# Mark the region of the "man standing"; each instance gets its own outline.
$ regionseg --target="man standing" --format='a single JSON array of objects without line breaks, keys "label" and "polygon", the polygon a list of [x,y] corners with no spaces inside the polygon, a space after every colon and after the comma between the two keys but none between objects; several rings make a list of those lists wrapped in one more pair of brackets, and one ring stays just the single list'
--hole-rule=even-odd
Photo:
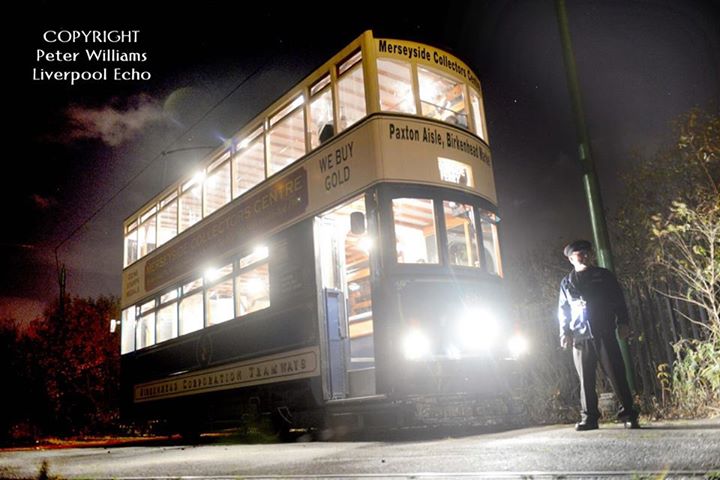
[{"label": "man standing", "polygon": [[585,240],[577,240],[565,246],[564,253],[574,268],[561,282],[558,311],[561,344],[563,348],[573,347],[574,362],[580,381],[581,405],[581,421],[574,426],[577,431],[597,430],[599,417],[598,398],[595,385],[598,360],[611,382],[616,395],[622,406],[617,416],[627,428],[639,428],[638,414],[633,405],[632,395],[627,381],[621,353],[615,332],[617,327],[617,336],[625,340],[630,335],[628,312],[620,286],[614,274],[606,269],[590,265],[591,243]]}]

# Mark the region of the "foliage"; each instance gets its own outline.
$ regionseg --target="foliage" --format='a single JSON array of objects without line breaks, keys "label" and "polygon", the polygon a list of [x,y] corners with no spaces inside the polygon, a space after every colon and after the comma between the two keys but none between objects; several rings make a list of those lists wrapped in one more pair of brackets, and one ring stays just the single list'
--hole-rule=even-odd
[{"label": "foliage", "polygon": [[637,156],[631,163],[635,165],[622,176],[625,189],[624,198],[610,225],[614,233],[613,243],[618,270],[638,281],[652,280],[659,272],[653,268],[657,254],[657,244],[652,234],[656,218],[668,218],[672,217],[673,202],[679,202],[692,209],[719,197],[718,189],[720,184],[720,117],[715,113],[694,109],[678,119],[675,126],[674,142],[647,159]]},{"label": "foliage", "polygon": [[109,320],[117,317],[119,310],[118,299],[113,297],[102,297],[95,299],[67,298],[63,304],[47,311],[43,317],[32,322],[28,333],[34,354],[31,359],[33,386],[39,398],[37,419],[46,433],[69,434],[81,434],[108,428],[117,417],[117,406],[119,375],[119,338],[109,332]]},{"label": "foliage", "polygon": [[93,434],[117,430],[120,367],[119,336],[109,332],[109,321],[119,315],[119,301],[115,296],[83,299],[66,297],[62,305],[55,305],[25,328],[9,319],[0,321],[0,372],[7,395],[0,419],[0,444],[32,441],[43,435]]},{"label": "foliage", "polygon": [[676,409],[676,413],[688,416],[694,416],[705,413],[713,413],[717,414],[720,409],[720,342],[714,341],[685,340],[675,344],[674,347],[677,358],[673,367],[671,392],[672,406]]},{"label": "foliage", "polygon": [[656,249],[655,265],[661,268],[665,274],[674,279],[680,287],[666,294],[671,297],[692,304],[705,312],[704,319],[694,319],[680,312],[683,317],[705,329],[711,341],[720,341],[720,197],[693,208],[682,202],[674,201],[667,216],[657,215],[653,217],[653,233],[656,238]]}]

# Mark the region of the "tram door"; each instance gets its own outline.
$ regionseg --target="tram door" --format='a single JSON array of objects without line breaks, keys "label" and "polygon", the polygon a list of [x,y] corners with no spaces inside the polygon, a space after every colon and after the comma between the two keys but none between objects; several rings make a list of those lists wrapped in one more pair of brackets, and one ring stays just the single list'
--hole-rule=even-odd
[{"label": "tram door", "polygon": [[[352,233],[350,225],[351,214],[355,212],[365,213],[364,197],[359,197],[316,218],[315,231],[315,240],[318,245],[321,275],[321,293],[326,339],[326,347],[328,368],[326,382],[330,398],[337,399],[374,393],[374,356],[372,350],[372,304],[370,289],[368,238],[366,234]],[[373,369],[372,378],[368,379],[368,374],[360,371]]]}]

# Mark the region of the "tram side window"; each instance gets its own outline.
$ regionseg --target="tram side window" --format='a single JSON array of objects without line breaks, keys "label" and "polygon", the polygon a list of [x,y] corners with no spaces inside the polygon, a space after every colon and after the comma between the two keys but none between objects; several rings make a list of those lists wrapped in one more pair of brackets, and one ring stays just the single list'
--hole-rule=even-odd
[{"label": "tram side window", "polygon": [[262,128],[257,129],[241,142],[237,152],[233,159],[233,173],[234,177],[233,186],[233,199],[238,197],[261,182],[265,179],[265,168]]},{"label": "tram side window", "polygon": [[156,239],[157,235],[156,228],[155,206],[150,211],[141,217],[141,223],[138,232],[139,257],[143,257],[154,250],[157,243]]},{"label": "tram side window", "polygon": [[332,93],[330,87],[330,76],[327,75],[311,88],[310,112],[311,138],[311,148],[315,148],[324,143],[335,135],[335,131],[333,120],[333,108]]},{"label": "tram side window", "polygon": [[410,64],[406,62],[384,59],[378,59],[377,62],[380,98],[380,106],[381,110],[415,114],[416,110],[415,101],[412,88],[412,75]]},{"label": "tram side window", "polygon": [[422,263],[435,264],[439,263],[437,240],[433,201],[429,199],[405,198],[397,198],[392,200],[397,259],[398,263]]},{"label": "tram side window", "polygon": [[471,205],[448,201],[444,201],[443,205],[447,237],[449,253],[449,260],[451,265],[473,267],[479,267],[480,264],[474,213]]},{"label": "tram side window", "polygon": [[362,59],[360,50],[338,67],[338,97],[340,117],[340,122],[338,131],[342,131],[358,121],[366,115],[366,109],[364,83],[364,77],[362,67]]},{"label": "tram side window", "polygon": [[229,264],[219,269],[213,270],[207,273],[205,278],[209,285],[206,289],[207,325],[215,325],[235,318],[234,309],[233,282],[232,276],[233,270],[233,265]]},{"label": "tram side window", "polygon": [[497,227],[494,221],[483,216],[481,219],[481,224],[482,240],[484,252],[486,269],[489,273],[502,276],[502,270],[497,231]]},{"label": "tram side window", "polygon": [[138,319],[136,334],[136,348],[141,349],[155,344],[155,319],[156,321],[154,306],[155,308],[155,301],[153,300],[140,306],[140,315]]},{"label": "tram side window", "polygon": [[470,88],[471,109],[477,135],[484,140],[487,141],[485,130],[483,111],[481,99],[477,92]]},{"label": "tram side window", "polygon": [[177,194],[173,193],[160,203],[160,211],[158,214],[157,237],[158,235],[158,246],[162,245],[172,239],[177,235],[177,215],[178,209]]},{"label": "tram side window", "polygon": [[136,328],[135,311],[135,307],[133,306],[122,311],[121,338],[121,354],[129,353],[135,350],[135,334]]},{"label": "tram side window", "polygon": [[253,312],[270,307],[269,269],[267,260],[268,254],[267,248],[258,248],[256,251],[241,258],[239,263],[240,271],[235,279],[237,296],[236,303],[236,316],[243,316]]},{"label": "tram side window", "polygon": [[186,230],[202,219],[202,183],[196,180],[192,180],[183,186],[183,191],[180,197],[180,201],[179,206],[180,210],[179,219],[179,232]]},{"label": "tram side window", "polygon": [[157,313],[156,341],[159,343],[174,338],[178,337],[178,321],[177,289],[174,289],[160,296],[160,301],[161,305]]},{"label": "tram side window", "polygon": [[125,237],[125,258],[124,265],[127,266],[138,260],[138,233],[137,228],[134,228],[128,232]]},{"label": "tram side window", "polygon": [[230,161],[225,161],[216,167],[209,173],[204,182],[204,216],[208,216],[229,202],[231,198],[231,182]]},{"label": "tram side window", "polygon": [[180,327],[180,335],[182,335],[202,329],[204,325],[204,311],[203,302],[202,279],[198,279],[183,286],[182,291],[183,297],[180,301],[180,317],[179,321]]},{"label": "tram side window", "polygon": [[446,77],[426,68],[418,67],[418,77],[422,115],[428,117],[455,124],[463,128],[468,128],[468,116],[463,84],[453,79]]},{"label": "tram side window", "polygon": [[299,96],[290,104],[270,119],[271,126],[268,136],[268,176],[276,173],[305,154],[305,133],[303,101],[303,97]]}]

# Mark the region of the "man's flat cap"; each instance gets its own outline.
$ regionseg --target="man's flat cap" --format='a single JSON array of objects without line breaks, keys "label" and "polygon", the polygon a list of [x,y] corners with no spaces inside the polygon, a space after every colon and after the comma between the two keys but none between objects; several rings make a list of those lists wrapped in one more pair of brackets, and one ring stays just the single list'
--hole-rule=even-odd
[{"label": "man's flat cap", "polygon": [[564,249],[564,253],[567,258],[573,253],[579,251],[588,251],[592,250],[592,245],[589,241],[585,240],[576,240],[567,245]]}]

